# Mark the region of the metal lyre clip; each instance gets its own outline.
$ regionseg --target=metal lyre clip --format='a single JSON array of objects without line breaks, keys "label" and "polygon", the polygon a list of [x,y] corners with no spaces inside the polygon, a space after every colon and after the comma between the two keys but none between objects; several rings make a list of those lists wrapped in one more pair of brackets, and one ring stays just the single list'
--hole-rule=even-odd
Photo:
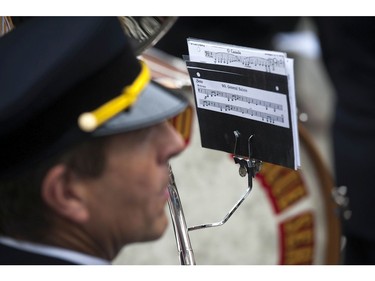
[{"label": "metal lyre clip", "polygon": [[234,131],[235,139],[235,143],[234,147],[233,158],[235,163],[240,165],[239,170],[239,175],[242,177],[246,177],[244,176],[248,175],[248,186],[251,190],[252,186],[252,180],[259,171],[260,171],[262,162],[256,159],[252,159],[251,140],[254,136],[252,134],[248,139],[248,159],[241,157],[237,156],[237,144],[238,140],[240,137],[240,132],[236,131]]},{"label": "metal lyre clip", "polygon": [[261,165],[260,161],[251,158],[250,141],[252,137],[251,135],[248,141],[249,159],[241,158],[235,155],[236,154],[237,142],[240,135],[239,131],[234,131],[235,138],[234,158],[236,164],[240,164],[240,175],[244,177],[247,173],[249,177],[248,182],[248,186],[245,192],[242,196],[227,214],[222,220],[214,223],[210,223],[193,226],[188,228],[189,231],[206,228],[211,227],[215,227],[220,226],[227,222],[228,220],[238,208],[247,197],[252,189],[252,179],[260,169]]}]

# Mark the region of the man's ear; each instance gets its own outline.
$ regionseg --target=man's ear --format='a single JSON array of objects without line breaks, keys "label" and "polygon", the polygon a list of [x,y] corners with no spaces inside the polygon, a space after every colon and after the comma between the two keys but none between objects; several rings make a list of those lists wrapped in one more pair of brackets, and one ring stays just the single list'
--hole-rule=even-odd
[{"label": "man's ear", "polygon": [[68,219],[77,223],[82,223],[88,220],[89,214],[85,204],[85,193],[83,189],[85,188],[82,183],[76,180],[72,177],[68,175],[69,171],[65,165],[60,164],[51,168],[46,174],[42,182],[41,192],[42,197],[46,204],[58,214]]}]

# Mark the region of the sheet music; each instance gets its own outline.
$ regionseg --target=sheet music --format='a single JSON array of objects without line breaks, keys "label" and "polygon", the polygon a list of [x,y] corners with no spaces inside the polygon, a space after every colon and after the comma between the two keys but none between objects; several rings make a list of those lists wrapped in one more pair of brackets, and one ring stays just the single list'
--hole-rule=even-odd
[{"label": "sheet music", "polygon": [[189,60],[199,62],[227,65],[246,68],[278,74],[285,75],[287,74],[285,62],[286,55],[285,53],[269,51],[263,51],[251,48],[247,48],[226,44],[222,44],[196,39],[188,39]]},{"label": "sheet music", "polygon": [[235,67],[280,75],[287,77],[288,83],[288,95],[278,93],[277,85],[273,90],[264,90],[231,83],[227,81],[216,81],[199,78],[199,73],[196,74],[197,77],[191,77],[195,91],[197,107],[201,109],[219,112],[253,120],[292,130],[295,168],[300,167],[300,159],[295,92],[294,84],[293,59],[288,58],[286,53],[263,50],[207,41],[199,39],[188,38],[189,61],[194,62]]},{"label": "sheet music", "polygon": [[262,90],[228,83],[217,82],[204,79],[193,78],[195,82],[194,85],[197,95],[197,107],[215,111],[216,111],[237,116],[288,128],[290,127],[287,106],[286,96],[280,94]]}]

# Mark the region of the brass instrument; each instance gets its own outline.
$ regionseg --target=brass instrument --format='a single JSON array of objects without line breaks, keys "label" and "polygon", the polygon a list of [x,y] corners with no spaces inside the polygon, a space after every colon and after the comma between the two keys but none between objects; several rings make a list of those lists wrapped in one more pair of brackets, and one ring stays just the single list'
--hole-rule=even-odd
[{"label": "brass instrument", "polygon": [[180,198],[176,184],[171,166],[170,167],[169,183],[168,187],[169,195],[168,203],[174,230],[176,241],[179,259],[182,265],[195,265],[196,263],[193,250],[191,245],[190,238],[188,231],[189,231],[186,222]]}]

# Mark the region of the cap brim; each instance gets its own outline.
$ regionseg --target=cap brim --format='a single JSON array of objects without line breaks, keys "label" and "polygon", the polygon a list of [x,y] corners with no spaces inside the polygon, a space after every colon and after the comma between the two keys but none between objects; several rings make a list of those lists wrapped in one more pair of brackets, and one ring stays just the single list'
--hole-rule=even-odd
[{"label": "cap brim", "polygon": [[189,104],[188,100],[181,94],[166,88],[153,81],[151,81],[146,87],[140,95],[136,103],[131,107],[125,111],[120,113],[105,123],[92,133],[95,136],[104,136],[128,132],[148,127],[159,123],[175,116],[184,110]]}]

